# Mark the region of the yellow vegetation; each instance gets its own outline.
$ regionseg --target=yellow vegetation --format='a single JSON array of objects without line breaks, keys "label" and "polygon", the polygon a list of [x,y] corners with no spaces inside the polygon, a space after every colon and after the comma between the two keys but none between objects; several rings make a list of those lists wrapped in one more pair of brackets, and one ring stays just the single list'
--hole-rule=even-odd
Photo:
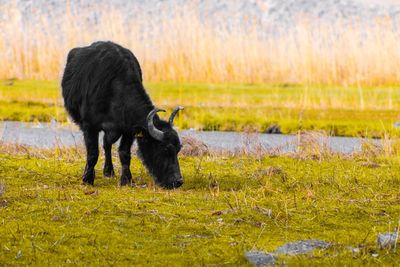
[{"label": "yellow vegetation", "polygon": [[77,14],[68,8],[61,18],[62,24],[54,30],[47,18],[40,18],[38,23],[23,24],[21,12],[13,4],[1,7],[7,16],[6,22],[2,21],[0,39],[0,78],[59,79],[67,53],[73,47],[87,45],[97,40],[112,40],[131,49],[140,60],[147,81],[161,81],[168,80],[193,82],[198,81],[218,83],[227,82],[256,83],[288,83],[354,85],[390,85],[400,83],[400,36],[393,28],[393,21],[388,18],[381,18],[372,22],[369,26],[355,23],[351,25],[339,21],[333,24],[321,23],[317,25],[304,18],[299,20],[296,26],[286,32],[282,29],[273,29],[273,36],[262,33],[254,27],[245,31],[240,29],[230,31],[201,20],[196,11],[184,6],[185,12],[178,12],[172,17],[156,22],[142,21],[138,18],[131,18],[129,22],[124,21],[121,10],[110,10],[99,17],[96,25],[90,24],[87,19],[93,10]]}]

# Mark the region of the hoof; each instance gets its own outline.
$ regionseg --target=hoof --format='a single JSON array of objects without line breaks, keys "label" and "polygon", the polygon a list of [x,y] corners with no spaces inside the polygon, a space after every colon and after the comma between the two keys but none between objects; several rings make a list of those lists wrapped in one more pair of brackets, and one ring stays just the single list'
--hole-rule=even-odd
[{"label": "hoof", "polygon": [[134,186],[134,182],[133,184],[132,180],[121,180],[119,184],[121,187],[124,186]]},{"label": "hoof", "polygon": [[111,178],[113,178],[115,176],[114,169],[112,168],[104,168],[103,173],[104,177]]},{"label": "hoof", "polygon": [[93,186],[94,185],[94,181],[88,181],[84,179],[82,181],[82,185],[88,185]]},{"label": "hoof", "polygon": [[94,171],[92,172],[85,172],[82,179],[82,184],[87,185],[93,185],[94,183],[95,176]]},{"label": "hoof", "polygon": [[132,184],[132,177],[130,173],[128,174],[122,175],[120,181],[120,186],[131,186]]}]

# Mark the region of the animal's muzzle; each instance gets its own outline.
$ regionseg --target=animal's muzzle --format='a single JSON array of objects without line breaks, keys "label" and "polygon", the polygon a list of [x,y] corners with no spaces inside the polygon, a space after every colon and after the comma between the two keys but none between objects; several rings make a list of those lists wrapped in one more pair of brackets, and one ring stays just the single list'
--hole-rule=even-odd
[{"label": "animal's muzzle", "polygon": [[183,179],[182,178],[178,180],[173,182],[172,184],[173,188],[178,188],[183,185]]},{"label": "animal's muzzle", "polygon": [[178,188],[183,185],[183,179],[182,177],[178,179],[174,179],[172,182],[162,185],[162,186],[167,189],[174,189]]}]

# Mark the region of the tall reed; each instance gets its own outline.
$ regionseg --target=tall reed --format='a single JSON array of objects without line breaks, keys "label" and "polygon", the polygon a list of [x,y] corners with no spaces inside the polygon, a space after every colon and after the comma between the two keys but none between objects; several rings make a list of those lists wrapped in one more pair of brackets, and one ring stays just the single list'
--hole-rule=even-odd
[{"label": "tall reed", "polygon": [[94,10],[84,10],[80,12],[72,12],[68,5],[65,13],[58,19],[62,22],[57,26],[47,18],[37,19],[35,23],[23,23],[22,14],[16,6],[11,4],[2,6],[1,11],[8,16],[1,22],[0,45],[0,78],[43,79],[59,79],[68,51],[73,47],[87,45],[96,40],[112,40],[131,49],[140,60],[146,80],[151,81],[173,80],[178,81],[225,83],[288,83],[354,85],[358,86],[371,85],[391,85],[400,83],[400,36],[393,26],[393,21],[388,18],[378,19],[368,25],[357,23],[350,24],[340,21],[330,24],[322,22],[316,24],[310,18],[302,18],[290,29],[269,28],[273,34],[266,34],[256,26],[243,29],[228,29],[200,18],[197,11],[191,6],[182,7],[182,12],[153,21],[142,16],[128,20],[123,19],[122,11],[103,7],[108,12],[102,12],[95,24],[87,21]]}]

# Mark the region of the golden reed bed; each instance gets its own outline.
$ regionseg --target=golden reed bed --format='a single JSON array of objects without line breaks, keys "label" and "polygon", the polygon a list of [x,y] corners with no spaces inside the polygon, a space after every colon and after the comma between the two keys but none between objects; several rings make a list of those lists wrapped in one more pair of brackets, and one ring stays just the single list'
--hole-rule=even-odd
[{"label": "golden reed bed", "polygon": [[3,32],[0,37],[0,78],[43,79],[59,79],[68,50],[76,46],[86,45],[96,40],[112,40],[132,49],[139,59],[143,67],[146,81],[174,80],[179,81],[197,81],[217,83],[233,82],[248,83],[292,83],[315,84],[356,85],[391,85],[400,83],[400,34],[394,30],[392,19],[382,18],[370,22],[370,26],[355,23],[351,25],[339,21],[333,24],[320,22],[317,27],[307,18],[300,19],[296,25],[285,33],[283,29],[273,29],[275,36],[261,37],[262,33],[254,29],[228,31],[202,21],[192,9],[183,6],[185,12],[177,12],[177,16],[156,22],[145,22],[151,26],[143,30],[139,25],[144,23],[133,18],[127,24],[122,18],[120,10],[110,10],[98,19],[97,25],[88,25],[86,21],[90,11],[83,11],[80,15],[68,10],[61,17],[62,25],[54,30],[49,26],[53,23],[42,17],[38,23],[21,27],[22,14],[14,5],[0,7],[10,18],[1,26]]}]

